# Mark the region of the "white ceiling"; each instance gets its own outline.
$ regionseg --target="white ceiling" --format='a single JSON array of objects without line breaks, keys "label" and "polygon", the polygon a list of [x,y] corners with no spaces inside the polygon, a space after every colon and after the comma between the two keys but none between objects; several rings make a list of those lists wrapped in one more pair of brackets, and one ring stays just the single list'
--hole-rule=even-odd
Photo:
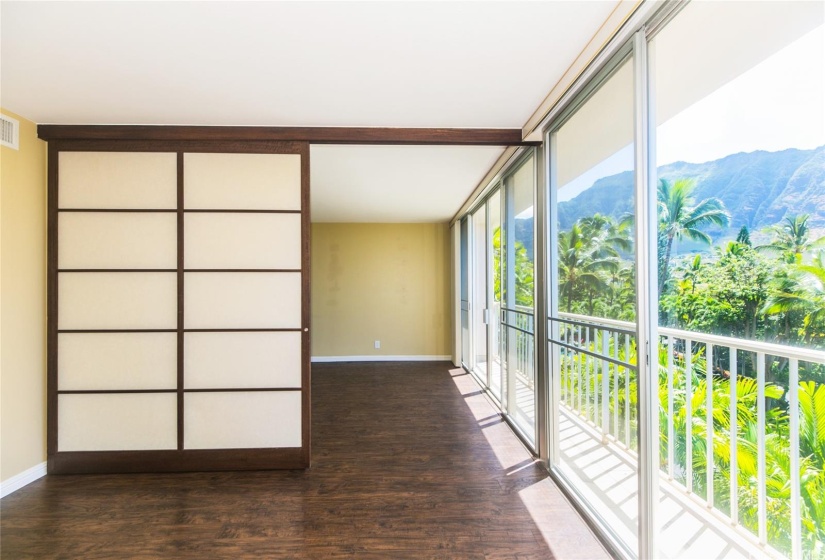
[{"label": "white ceiling", "polygon": [[[428,2],[4,2],[0,2],[0,102],[4,108],[39,123],[318,126],[468,127],[520,128],[617,4],[618,0],[588,1]],[[495,160],[493,148],[398,149],[313,148],[312,178],[330,182],[312,185],[316,220],[386,221],[444,219],[452,215]],[[378,201],[389,185],[406,185],[411,174],[443,178],[429,205],[398,197],[388,207]],[[332,194],[359,184],[363,203],[349,206]],[[369,174],[363,160],[370,152],[390,157],[394,165],[376,164]],[[346,176],[347,169],[360,170],[358,175]]]},{"label": "white ceiling", "polygon": [[432,146],[352,146],[312,145],[311,150],[311,220],[318,222],[440,222],[449,221],[468,195],[467,186],[476,186],[504,149],[496,147]]}]

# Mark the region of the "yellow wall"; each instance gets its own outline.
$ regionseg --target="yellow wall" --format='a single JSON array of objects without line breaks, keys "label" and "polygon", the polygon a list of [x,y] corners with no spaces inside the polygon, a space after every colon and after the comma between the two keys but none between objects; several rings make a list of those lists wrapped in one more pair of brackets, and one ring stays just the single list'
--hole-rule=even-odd
[{"label": "yellow wall", "polygon": [[[449,228],[447,224],[337,224],[317,223],[312,226],[312,356],[447,356],[451,354],[450,271],[450,247]],[[374,340],[381,340],[381,349],[374,349]]]},{"label": "yellow wall", "polygon": [[37,139],[35,124],[3,109],[3,113],[20,121],[20,150],[16,151],[6,147],[0,148],[0,330],[2,342],[0,346],[0,480],[4,481],[46,460],[46,149],[45,143]]}]

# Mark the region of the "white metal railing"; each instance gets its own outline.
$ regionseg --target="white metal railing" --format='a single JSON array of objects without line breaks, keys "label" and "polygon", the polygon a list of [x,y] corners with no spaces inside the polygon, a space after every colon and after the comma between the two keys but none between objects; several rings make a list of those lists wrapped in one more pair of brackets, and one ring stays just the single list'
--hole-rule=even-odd
[{"label": "white metal railing", "polygon": [[[768,406],[765,389],[774,387],[767,380],[769,371],[787,368],[788,381],[784,396],[788,403],[788,424],[790,464],[790,547],[781,546],[792,558],[803,558],[802,541],[799,423],[799,381],[800,363],[805,367],[825,364],[825,351],[659,327],[660,404],[663,412],[661,469],[670,481],[683,486],[685,491],[704,500],[707,506],[726,516],[732,525],[741,527],[755,536],[762,547],[775,548],[768,538],[768,509],[766,453]],[[634,402],[636,362],[636,336],[634,323],[559,312],[558,318],[550,318],[558,326],[556,338],[550,341],[559,346],[561,365],[561,402],[601,431],[603,441],[619,443],[634,456],[636,451],[636,419]],[[756,519],[744,519],[740,508],[743,491],[752,492],[753,488],[740,488],[739,446],[753,444],[746,440],[738,421],[740,402],[756,400]],[[721,412],[715,397],[724,402],[721,393],[713,388],[728,382],[727,409],[728,433],[714,434],[714,411]],[[724,466],[726,462],[713,449],[724,436],[728,439],[728,476],[713,472],[717,464]],[[756,394],[739,394],[739,380],[743,377],[756,378]],[[698,440],[705,449],[702,462],[694,451],[697,428],[704,421],[704,433]],[[704,466],[705,480],[695,480],[694,463]],[[694,397],[700,389],[705,391],[704,403],[694,403]],[[683,457],[677,457],[676,445],[682,438],[684,447]],[[693,405],[704,406],[703,418]],[[717,494],[715,489],[726,490],[727,495]],[[695,488],[697,482],[705,488]]]},{"label": "white metal railing", "polygon": [[508,358],[508,366],[515,366],[507,370],[512,374],[519,375],[527,386],[532,390],[534,386],[534,314],[532,308],[517,305],[513,308],[499,307],[499,311],[501,320],[500,327],[508,332],[509,336],[507,342],[508,349],[505,353]]}]

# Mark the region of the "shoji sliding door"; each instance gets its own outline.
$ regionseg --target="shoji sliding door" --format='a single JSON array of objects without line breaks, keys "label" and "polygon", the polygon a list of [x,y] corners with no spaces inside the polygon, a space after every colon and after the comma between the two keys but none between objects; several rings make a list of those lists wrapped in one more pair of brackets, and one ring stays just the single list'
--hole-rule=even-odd
[{"label": "shoji sliding door", "polygon": [[52,473],[284,468],[306,467],[309,462],[309,429],[308,150],[305,143],[178,143],[130,142],[127,148],[99,142],[64,141],[50,144],[49,319],[49,468]]}]

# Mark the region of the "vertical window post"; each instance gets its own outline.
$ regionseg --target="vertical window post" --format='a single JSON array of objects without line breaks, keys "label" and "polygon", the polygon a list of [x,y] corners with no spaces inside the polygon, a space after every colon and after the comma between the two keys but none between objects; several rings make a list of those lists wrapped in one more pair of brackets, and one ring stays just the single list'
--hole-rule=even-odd
[{"label": "vertical window post", "polygon": [[637,319],[638,392],[639,414],[638,430],[639,446],[639,558],[658,557],[656,513],[658,502],[658,440],[659,436],[658,415],[658,312],[656,175],[652,126],[655,122],[650,93],[650,71],[646,36],[644,27],[635,33],[633,42],[634,58],[634,110],[636,215]]}]

